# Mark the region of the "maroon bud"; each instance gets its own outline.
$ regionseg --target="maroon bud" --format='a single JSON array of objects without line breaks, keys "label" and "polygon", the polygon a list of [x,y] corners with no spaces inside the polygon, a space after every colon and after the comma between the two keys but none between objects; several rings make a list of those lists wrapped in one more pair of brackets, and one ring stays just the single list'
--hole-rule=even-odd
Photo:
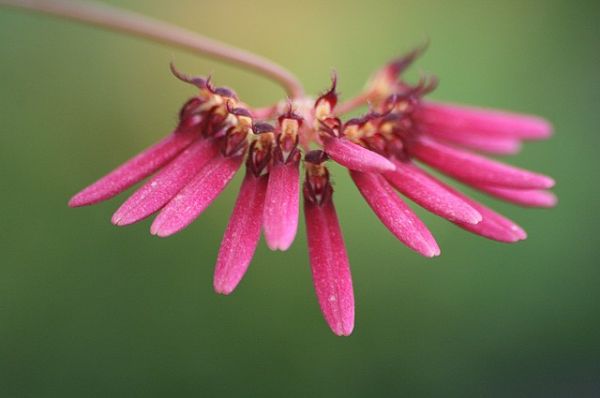
[{"label": "maroon bud", "polygon": [[330,115],[335,107],[337,103],[338,99],[338,95],[336,91],[337,81],[337,76],[335,72],[332,75],[332,83],[330,89],[318,97],[315,103],[315,112],[317,119],[321,119]]},{"label": "maroon bud", "polygon": [[275,128],[271,124],[264,122],[256,122],[255,124],[254,122],[252,129],[255,134],[273,133],[275,132]]},{"label": "maroon bud", "polygon": [[329,158],[327,154],[324,151],[320,150],[312,150],[305,154],[304,159],[304,161],[312,164],[319,165],[328,160]]},{"label": "maroon bud", "polygon": [[246,164],[248,169],[256,176],[260,176],[266,169],[271,159],[272,140],[254,140],[250,146],[249,152],[247,158]]},{"label": "maroon bud", "polygon": [[244,108],[239,107],[235,108],[232,107],[232,103],[230,101],[228,102],[227,103],[227,111],[232,114],[236,116],[246,117],[251,119],[252,117],[251,113],[246,109]]},{"label": "maroon bud", "polygon": [[[313,205],[322,205],[328,203],[331,199],[333,193],[333,189],[331,185],[329,173],[328,169],[321,163],[316,163],[306,162],[305,167],[306,171],[303,192],[305,198],[307,202]],[[309,155],[318,159],[322,156],[320,154]],[[323,152],[321,151],[310,151],[313,152]]]},{"label": "maroon bud", "polygon": [[288,110],[282,114],[278,117],[278,121],[280,125],[286,120],[284,119],[289,119],[297,121],[299,127],[302,126],[302,125],[304,121],[303,117],[297,114],[293,111],[293,104],[290,102],[288,105]]},{"label": "maroon bud", "polygon": [[223,155],[228,156],[236,156],[243,153],[247,147],[247,134],[244,130],[236,129],[235,127],[231,127],[227,132],[224,138],[224,141],[222,145],[222,151]]}]

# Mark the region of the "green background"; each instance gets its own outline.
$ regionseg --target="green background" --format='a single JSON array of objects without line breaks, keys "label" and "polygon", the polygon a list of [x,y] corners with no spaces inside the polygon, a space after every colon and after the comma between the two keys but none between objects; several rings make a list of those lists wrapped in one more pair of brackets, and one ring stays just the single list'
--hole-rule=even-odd
[{"label": "green background", "polygon": [[297,396],[488,396],[509,397],[600,396],[600,276],[598,256],[598,163],[600,112],[600,13],[597,1],[363,1],[233,2],[117,0],[111,2],[197,31],[272,58],[295,72],[314,94],[327,87],[331,68],[339,71],[341,92],[346,98],[360,90],[369,74],[386,60],[431,37],[431,47],[410,76],[415,77],[419,68],[439,75],[442,84],[431,97],[543,115],[555,124],[556,135],[549,141],[530,144],[510,162],[554,176],[560,204],[553,210],[522,209],[489,199],[488,203],[517,221],[529,232],[529,239],[511,247],[474,236],[417,209],[436,236],[444,254],[435,260],[423,259],[396,242],[372,214],[345,173],[335,167],[335,197],[352,265],[357,305],[356,330],[350,338],[334,337],[322,319],[312,288],[303,226],[290,252],[269,252],[262,241],[245,280],[230,298],[212,293],[213,262],[239,185],[239,177],[210,209],[186,231],[164,241],[148,235],[148,221],[122,230],[110,225],[110,216],[125,196],[85,209],[68,209],[69,196],[172,129],[179,105],[194,92],[169,74],[168,63],[173,59],[182,70],[198,74],[212,73],[216,82],[234,87],[245,101],[263,106],[281,97],[281,89],[264,79],[222,64],[143,41],[63,21],[0,8],[0,397]]}]

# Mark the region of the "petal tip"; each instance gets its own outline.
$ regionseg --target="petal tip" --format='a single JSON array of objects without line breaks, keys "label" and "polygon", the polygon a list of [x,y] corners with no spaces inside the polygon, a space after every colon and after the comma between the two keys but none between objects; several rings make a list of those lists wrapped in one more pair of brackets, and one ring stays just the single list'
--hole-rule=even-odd
[{"label": "petal tip", "polygon": [[422,244],[418,246],[416,246],[410,247],[415,251],[423,256],[428,258],[432,258],[440,256],[441,252],[440,248],[439,247],[436,242],[422,242]]},{"label": "petal tip", "polygon": [[558,197],[553,193],[552,192],[548,192],[547,198],[547,202],[545,203],[545,207],[552,208],[550,207],[554,207],[558,205],[559,201]]},{"label": "petal tip", "polygon": [[266,237],[266,243],[270,250],[275,251],[287,251],[293,242],[293,240],[289,241],[285,241],[282,239],[272,239],[274,238],[268,239]]},{"label": "petal tip", "polygon": [[111,219],[112,224],[116,226],[122,227],[130,225],[135,223],[139,221],[144,218],[138,217],[132,217],[132,216],[117,210],[113,215]]},{"label": "petal tip", "polygon": [[82,198],[79,193],[73,196],[73,197],[69,199],[68,203],[68,207],[73,208],[81,207],[87,205],[88,203],[84,200]]},{"label": "petal tip", "polygon": [[549,189],[549,188],[553,188],[556,184],[556,182],[553,178],[546,176],[544,179],[544,188]]},{"label": "petal tip", "polygon": [[426,257],[432,258],[437,257],[441,255],[441,251],[439,247],[434,247],[436,248],[432,248],[427,252]]},{"label": "petal tip", "polygon": [[178,231],[173,231],[171,230],[162,223],[156,223],[156,219],[155,222],[151,225],[150,232],[151,234],[161,238],[164,238],[169,236],[173,234]]},{"label": "petal tip", "polygon": [[219,281],[215,281],[213,284],[213,287],[216,293],[222,295],[227,296],[231,294],[234,291],[235,287]]},{"label": "petal tip", "polygon": [[125,224],[123,219],[123,215],[118,211],[116,212],[115,212],[111,218],[111,223],[116,226],[124,226]]},{"label": "petal tip", "polygon": [[512,225],[510,229],[514,232],[516,240],[514,241],[519,241],[526,240],[528,236],[525,230],[520,227],[516,225]]},{"label": "petal tip", "polygon": [[353,333],[354,327],[354,313],[348,314],[347,319],[340,319],[336,322],[328,321],[331,330],[336,336],[345,337],[349,336]]},{"label": "petal tip", "polygon": [[337,336],[342,337],[349,337],[353,332],[353,324],[351,327],[338,329],[332,329],[333,333]]},{"label": "petal tip", "polygon": [[551,137],[554,133],[554,129],[552,124],[547,120],[542,118],[538,118],[536,129],[537,136],[542,139]]}]

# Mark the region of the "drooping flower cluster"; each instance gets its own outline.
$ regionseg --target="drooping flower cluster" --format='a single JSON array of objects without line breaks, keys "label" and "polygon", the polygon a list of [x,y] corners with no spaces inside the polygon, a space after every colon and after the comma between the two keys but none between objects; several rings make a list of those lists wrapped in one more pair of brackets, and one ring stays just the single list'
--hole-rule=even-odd
[{"label": "drooping flower cluster", "polygon": [[[427,257],[439,256],[440,250],[432,234],[397,193],[401,194],[426,209],[473,233],[502,242],[515,242],[526,238],[526,233],[517,224],[443,183],[419,167],[416,162],[421,162],[482,192],[520,205],[544,207],[554,206],[556,199],[548,190],[554,183],[551,178],[483,157],[479,152],[501,155],[515,153],[523,140],[543,139],[551,134],[551,126],[540,118],[428,101],[423,97],[435,88],[436,79],[428,78],[411,85],[399,77],[421,51],[416,50],[390,63],[376,73],[360,96],[338,106],[335,76],[330,89],[316,99],[296,98],[263,109],[254,109],[241,102],[232,90],[215,87],[209,79],[186,76],[172,68],[178,78],[195,86],[200,92],[183,106],[174,132],[73,197],[69,203],[73,207],[89,205],[111,198],[151,175],[149,179],[130,196],[113,215],[112,222],[120,226],[132,224],[158,212],[151,226],[151,233],[163,237],[179,232],[197,218],[225,188],[245,161],[246,172],[217,256],[214,283],[216,292],[228,294],[234,290],[246,272],[263,231],[267,245],[274,250],[287,250],[294,241],[298,224],[302,165],[305,173],[302,188],[309,254],[314,286],[323,315],[334,333],[348,336],[354,328],[354,298],[348,258],[333,201],[333,192],[327,162],[332,160],[347,168],[358,189],[381,222],[406,246]],[[343,121],[342,114],[368,102],[370,109],[364,116]]]}]

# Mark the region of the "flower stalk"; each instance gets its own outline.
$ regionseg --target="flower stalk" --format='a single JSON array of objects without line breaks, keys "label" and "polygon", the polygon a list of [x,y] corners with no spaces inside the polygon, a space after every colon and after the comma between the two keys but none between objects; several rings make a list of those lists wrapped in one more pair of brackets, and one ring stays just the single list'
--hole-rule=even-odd
[{"label": "flower stalk", "polygon": [[235,65],[247,68],[274,81],[284,88],[291,98],[300,98],[303,94],[303,89],[301,84],[293,74],[281,66],[263,57],[209,38],[177,26],[129,11],[107,5],[84,1],[50,0],[0,0],[0,6],[7,6],[60,17],[143,38],[214,58]]}]

